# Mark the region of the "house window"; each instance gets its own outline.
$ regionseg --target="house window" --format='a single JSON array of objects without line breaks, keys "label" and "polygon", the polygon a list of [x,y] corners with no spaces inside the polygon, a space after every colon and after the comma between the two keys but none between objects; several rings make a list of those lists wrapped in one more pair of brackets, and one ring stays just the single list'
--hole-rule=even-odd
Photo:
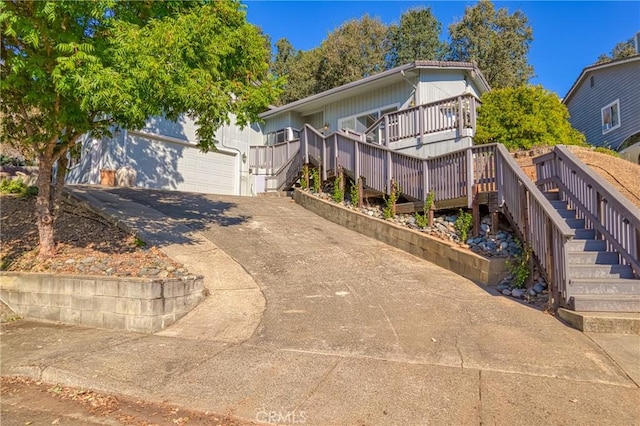
[{"label": "house window", "polygon": [[591,76],[590,79],[590,87],[594,87],[594,76]]},{"label": "house window", "polygon": [[617,100],[611,103],[601,109],[602,127],[602,133],[604,134],[617,128],[620,127],[620,113],[619,98]]},{"label": "house window", "polygon": [[[360,133],[365,133],[367,129],[373,125],[376,121],[385,114],[398,110],[398,104],[387,106],[382,108],[365,112],[357,115],[343,118],[338,121],[338,128],[351,130]],[[378,127],[379,131],[367,135],[368,142],[379,143],[380,137],[380,133],[385,125],[383,123]]]},{"label": "house window", "polygon": [[275,132],[268,133],[265,137],[265,145],[272,145],[299,139],[299,131],[295,129],[289,128],[285,128],[279,130]]}]

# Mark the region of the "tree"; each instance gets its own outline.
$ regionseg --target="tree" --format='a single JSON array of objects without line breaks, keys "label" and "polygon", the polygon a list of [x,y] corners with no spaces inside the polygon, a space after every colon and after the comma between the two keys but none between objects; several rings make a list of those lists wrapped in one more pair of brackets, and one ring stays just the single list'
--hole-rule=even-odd
[{"label": "tree", "polygon": [[586,143],[584,135],[572,127],[569,121],[569,114],[567,109],[556,94],[548,91],[541,86],[527,86],[523,85],[516,88],[509,88],[497,89],[483,94],[481,99],[482,103],[478,113],[478,123],[475,142],[480,144],[497,142],[504,144],[509,150],[530,149],[535,146],[563,144],[573,144],[582,145]]},{"label": "tree", "polygon": [[287,38],[280,38],[275,44],[276,50],[271,67],[271,71],[275,76],[280,77],[288,75],[290,71],[292,64],[295,60],[297,52]]},{"label": "tree", "polygon": [[625,42],[621,42],[617,43],[609,54],[603,54],[598,57],[596,64],[606,63],[611,61],[616,60],[627,58],[638,54],[636,51],[634,39],[632,38]]},{"label": "tree", "polygon": [[388,38],[391,45],[391,50],[388,59],[388,68],[392,68],[398,66],[418,60],[439,60],[443,59],[446,47],[446,44],[440,41],[441,28],[441,24],[433,14],[430,7],[425,8],[418,8],[412,9],[402,14],[399,25],[390,25]]},{"label": "tree", "polygon": [[508,9],[502,8],[496,11],[490,0],[481,0],[474,6],[466,8],[464,16],[461,21],[449,25],[450,45],[450,59],[458,61],[471,61],[476,63],[493,88],[515,87],[526,83],[533,75],[533,68],[528,64],[527,56],[533,36],[532,29],[528,24],[528,19],[520,10],[509,16]]},{"label": "tree", "polygon": [[286,77],[286,81],[283,93],[280,98],[280,104],[286,104],[310,96],[319,92],[317,77],[321,59],[322,59],[320,49],[318,48],[305,51],[298,51],[290,66],[289,73]]},{"label": "tree", "polygon": [[[37,158],[39,169],[36,209],[40,242],[39,256],[55,254],[53,226],[66,169],[68,151],[87,131],[99,136],[108,133],[108,129],[115,123],[128,128],[141,128],[148,116],[163,115],[176,120],[181,113],[194,117],[198,125],[199,146],[204,150],[215,149],[213,136],[216,129],[229,120],[229,113],[236,114],[240,126],[254,120],[278,94],[278,82],[267,74],[269,52],[259,29],[247,23],[243,6],[236,0],[208,2],[121,2],[113,0],[36,2],[18,0],[0,3],[0,20],[2,35],[0,70],[2,97],[0,105],[2,141],[19,149],[28,157]],[[52,166],[57,162],[57,176],[52,177]],[[56,184],[52,191],[51,184],[54,179]]]},{"label": "tree", "polygon": [[385,70],[385,64],[389,49],[387,37],[388,29],[379,19],[365,15],[359,20],[352,20],[348,21],[328,35],[321,45],[321,59],[318,71],[316,93],[358,80],[362,78],[376,74]]}]

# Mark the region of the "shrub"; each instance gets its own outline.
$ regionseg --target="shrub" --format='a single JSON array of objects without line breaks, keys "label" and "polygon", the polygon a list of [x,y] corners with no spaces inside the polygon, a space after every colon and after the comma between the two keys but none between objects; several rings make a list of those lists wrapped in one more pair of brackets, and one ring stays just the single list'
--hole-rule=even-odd
[{"label": "shrub", "polygon": [[454,224],[454,227],[457,233],[459,238],[462,243],[466,242],[469,232],[472,226],[473,217],[471,214],[460,209],[456,220]]},{"label": "shrub", "polygon": [[334,202],[338,203],[342,203],[344,200],[344,191],[342,188],[342,175],[339,174],[335,179],[332,194],[332,198]]},{"label": "shrub", "polygon": [[21,177],[13,180],[3,179],[0,183],[0,192],[7,194],[17,194],[23,197],[31,197],[37,195],[38,191],[37,187],[33,186],[27,186]]}]

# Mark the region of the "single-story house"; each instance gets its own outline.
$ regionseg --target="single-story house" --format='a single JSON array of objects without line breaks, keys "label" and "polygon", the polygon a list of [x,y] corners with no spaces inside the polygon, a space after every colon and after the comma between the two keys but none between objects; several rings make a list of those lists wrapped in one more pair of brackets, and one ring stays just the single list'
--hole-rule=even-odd
[{"label": "single-story house", "polygon": [[[640,50],[636,55],[626,58],[589,66],[583,70],[564,98],[563,103],[567,106],[570,116],[570,121],[573,127],[585,134],[588,143],[595,146],[606,147],[615,150],[624,150],[636,143],[640,132],[640,73]],[[640,40],[640,33],[635,37]]]},{"label": "single-story house", "polygon": [[[87,136],[82,143],[82,154],[80,160],[72,166],[67,179],[69,183],[100,183],[100,170],[129,166],[137,172],[135,185],[140,187],[235,195],[253,195],[264,190],[264,176],[260,177],[258,171],[249,168],[247,159],[251,146],[269,145],[298,139],[300,128],[307,124],[327,135],[342,128],[359,134],[371,143],[385,143],[384,124],[398,128],[402,126],[429,127],[432,121],[441,126],[430,132],[423,132],[419,136],[393,140],[388,146],[416,156],[428,157],[471,146],[476,127],[446,125],[455,121],[464,101],[474,100],[473,108],[464,107],[467,115],[472,114],[475,124],[475,101],[490,88],[485,78],[474,64],[461,62],[417,61],[278,107],[273,107],[260,115],[262,122],[243,129],[233,126],[225,126],[216,133],[217,152],[202,153],[196,146],[196,129],[192,119],[184,117],[175,123],[161,118],[150,118],[144,128],[138,131],[124,129],[114,132],[114,138],[95,139]],[[406,110],[413,111],[425,104],[433,106],[426,118],[400,121],[384,121],[385,114],[389,115]]]}]

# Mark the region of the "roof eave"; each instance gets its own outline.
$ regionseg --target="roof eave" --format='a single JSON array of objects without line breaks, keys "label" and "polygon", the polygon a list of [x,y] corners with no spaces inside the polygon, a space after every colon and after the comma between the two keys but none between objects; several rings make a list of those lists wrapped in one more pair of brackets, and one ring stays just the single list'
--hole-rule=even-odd
[{"label": "roof eave", "polygon": [[631,57],[612,61],[601,64],[596,64],[585,67],[582,71],[565,96],[563,97],[562,102],[566,105],[569,100],[574,93],[589,73],[613,66],[616,66],[635,61],[640,60],[640,54]]}]

